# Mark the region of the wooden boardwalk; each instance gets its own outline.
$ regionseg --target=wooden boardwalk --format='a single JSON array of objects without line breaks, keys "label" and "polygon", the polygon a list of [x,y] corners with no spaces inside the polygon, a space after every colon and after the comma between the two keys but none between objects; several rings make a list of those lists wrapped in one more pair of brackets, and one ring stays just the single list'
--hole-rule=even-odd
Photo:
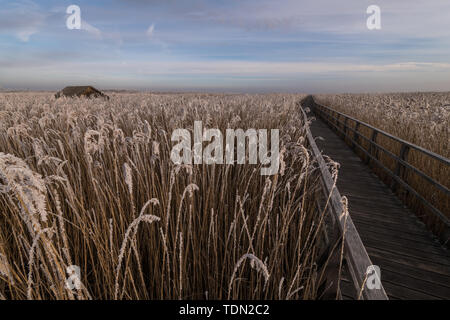
[{"label": "wooden boardwalk", "polygon": [[[347,197],[349,201],[349,212],[371,261],[381,269],[381,281],[389,299],[450,299],[450,254],[425,227],[411,211],[407,209],[385,184],[381,182],[340,137],[335,134],[324,122],[317,118],[311,125],[310,129],[320,150],[340,165],[337,187],[341,195]],[[347,299],[354,299],[357,295],[350,281],[344,274],[341,283],[342,298]]]}]

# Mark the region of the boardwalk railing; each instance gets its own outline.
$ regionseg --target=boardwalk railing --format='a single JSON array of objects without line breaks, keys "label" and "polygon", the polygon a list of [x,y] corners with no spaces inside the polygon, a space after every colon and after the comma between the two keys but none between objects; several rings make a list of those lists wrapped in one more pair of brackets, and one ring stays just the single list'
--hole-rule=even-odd
[{"label": "boardwalk railing", "polygon": [[[358,298],[366,300],[387,300],[388,298],[382,285],[378,288],[368,289],[367,284],[369,267],[373,265],[350,216],[347,211],[342,202],[342,198],[338,190],[327,165],[321,154],[308,127],[306,133],[309,146],[318,163],[320,171],[322,191],[325,201],[326,210],[331,214],[332,225],[336,227],[338,236],[343,242],[343,254]],[[339,280],[335,276],[330,279],[335,285]],[[306,124],[307,117],[303,109],[301,109]],[[335,250],[334,254],[340,257],[340,250]],[[335,244],[333,239],[330,243],[331,247]]]},{"label": "boardwalk railing", "polygon": [[[427,192],[431,194],[442,193],[446,202],[443,207],[448,209],[448,201],[450,198],[450,190],[446,187],[425,173],[419,168],[417,168],[408,161],[408,155],[412,149],[426,159],[436,161],[450,171],[450,160],[437,154],[401,139],[347,115],[315,102],[313,97],[310,97],[309,105],[313,108],[314,113],[324,121],[345,140],[349,142],[353,148],[359,150],[365,156],[367,164],[374,164],[381,169],[383,173],[390,177],[391,182],[390,186],[395,193],[399,185],[406,190],[408,195],[413,195],[422,206],[424,208],[437,218],[439,222],[440,238],[445,244],[449,245],[450,233],[450,221],[447,216],[427,199],[407,181],[406,176],[405,169],[419,178],[425,180],[436,192]],[[400,144],[400,151],[398,155],[388,150],[376,141],[381,135]],[[389,169],[380,159],[380,151],[394,162],[394,170]],[[361,132],[363,128],[370,134],[365,135]],[[349,125],[353,123],[353,127]]]}]

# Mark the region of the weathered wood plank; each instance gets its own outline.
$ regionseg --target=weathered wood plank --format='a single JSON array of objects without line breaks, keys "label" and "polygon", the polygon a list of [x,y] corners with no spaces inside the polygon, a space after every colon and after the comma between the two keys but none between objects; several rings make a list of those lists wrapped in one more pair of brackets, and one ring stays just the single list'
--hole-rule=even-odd
[{"label": "weathered wood plank", "polygon": [[447,267],[433,261],[426,261],[420,260],[408,255],[402,254],[394,253],[384,248],[382,249],[370,246],[366,246],[367,250],[370,254],[370,255],[374,255],[383,256],[392,261],[402,264],[408,265],[423,270],[423,272],[431,272],[436,273],[447,276],[450,275],[450,272]]},{"label": "weathered wood plank", "polygon": [[442,246],[437,240],[433,239],[430,242],[430,237],[426,236],[409,235],[404,233],[391,232],[387,230],[381,226],[377,226],[377,228],[366,228],[361,224],[357,224],[357,228],[361,234],[365,234],[368,236],[377,237],[381,237],[387,241],[408,241],[413,246],[417,244],[420,245],[426,245],[427,248],[433,248],[438,251],[447,256],[450,256],[450,253],[446,250],[442,250]]},{"label": "weathered wood plank", "polygon": [[435,300],[439,299],[438,297],[424,293],[393,283],[389,281],[384,281],[384,284],[389,293],[389,296],[395,297],[395,298],[403,300]]},{"label": "weathered wood plank", "polygon": [[[393,223],[391,222],[385,221],[380,225],[391,232],[405,233],[416,236],[428,236],[430,237],[429,233],[425,230],[421,230],[416,228],[415,226],[398,224]],[[353,220],[357,221],[357,223],[364,223],[366,228],[378,228],[377,224],[380,224],[380,220],[373,217],[360,215],[354,215]]]},{"label": "weathered wood plank", "polygon": [[437,284],[431,283],[420,278],[412,277],[408,275],[398,273],[394,270],[388,268],[384,268],[381,272],[381,277],[384,282],[388,281],[393,284],[418,292],[441,299],[450,299],[450,288]]},{"label": "weathered wood plank", "polygon": [[412,247],[409,243],[405,244],[400,244],[397,242],[390,242],[382,241],[382,239],[376,239],[365,237],[361,237],[365,246],[367,247],[378,248],[397,254],[405,255],[424,262],[431,261],[440,265],[450,267],[450,265],[448,257],[432,252],[422,245],[422,246],[419,250],[418,246]]},{"label": "weathered wood plank", "polygon": [[442,275],[437,273],[429,272],[423,272],[423,270],[414,266],[410,266],[390,260],[386,258],[372,254],[371,257],[373,262],[379,265],[383,266],[383,270],[390,272],[396,272],[394,273],[404,274],[412,277],[421,279],[430,283],[437,286],[442,286],[450,288],[450,276]]}]

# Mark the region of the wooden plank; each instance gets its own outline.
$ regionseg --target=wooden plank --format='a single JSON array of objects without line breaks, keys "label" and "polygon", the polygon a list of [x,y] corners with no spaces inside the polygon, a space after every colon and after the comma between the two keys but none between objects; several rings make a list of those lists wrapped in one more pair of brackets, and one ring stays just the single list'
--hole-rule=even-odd
[{"label": "wooden plank", "polygon": [[[380,224],[385,228],[392,232],[406,233],[410,235],[419,236],[428,236],[430,239],[430,233],[425,230],[422,230],[410,225],[406,224],[396,224],[392,223],[386,224],[388,223]],[[372,218],[361,215],[354,215],[353,218],[358,225],[360,222],[365,224],[366,228],[374,227],[374,231],[377,226],[378,222]]]},{"label": "wooden plank", "polygon": [[[412,222],[409,217],[402,217],[401,214],[398,214],[390,212],[388,213],[375,210],[369,214],[360,210],[361,209],[351,208],[351,214],[354,219],[358,219],[360,218],[364,221],[366,221],[371,224],[375,224],[384,226],[388,226],[392,229],[398,230],[402,231],[405,230],[403,224],[412,225],[410,231],[417,234],[421,234],[428,235],[428,233],[422,229],[425,227],[418,224],[419,223]],[[368,209],[365,209],[366,212]]]},{"label": "wooden plank", "polygon": [[[390,195],[390,194],[385,188],[385,187],[380,184],[376,185],[370,185],[366,184],[365,186],[365,190],[370,190],[372,196],[386,197],[386,195]],[[339,180],[338,185],[339,189],[343,194],[345,193],[354,195],[358,195],[361,191],[360,186],[356,185],[348,185],[350,184],[345,185],[341,185]]]},{"label": "wooden plank", "polygon": [[392,213],[399,212],[404,212],[405,208],[395,203],[395,200],[389,200],[388,194],[381,198],[374,198],[372,199],[369,195],[365,200],[362,195],[355,195],[347,192],[348,198],[352,199],[352,205],[357,206],[371,210],[371,211],[376,210],[385,213],[394,212]]},{"label": "wooden plank", "polygon": [[407,255],[426,262],[430,261],[441,264],[444,266],[450,267],[450,260],[448,257],[436,253],[431,251],[429,246],[423,245],[420,247],[416,244],[417,245],[412,247],[410,243],[402,244],[404,243],[384,241],[382,238],[375,238],[377,239],[366,237],[362,237],[365,246],[381,248],[390,252],[405,255]]},{"label": "wooden plank", "polygon": [[434,297],[438,299],[450,299],[450,288],[443,286],[440,284],[431,283],[420,278],[414,277],[407,275],[398,273],[387,267],[380,266],[381,272],[381,278],[383,282],[389,281],[389,282],[417,292],[418,292]]},{"label": "wooden plank", "polygon": [[375,209],[371,212],[367,208],[363,208],[360,206],[351,206],[350,209],[353,217],[357,216],[362,218],[366,218],[373,221],[375,223],[379,223],[386,226],[388,225],[399,228],[403,229],[405,223],[411,231],[415,231],[419,233],[430,234],[425,229],[424,231],[425,226],[412,217],[404,216],[400,211],[394,212],[391,211],[387,212],[383,210]]},{"label": "wooden plank", "polygon": [[400,208],[388,212],[383,210],[372,210],[364,206],[355,204],[353,202],[353,197],[349,196],[349,199],[351,199],[350,208],[352,214],[365,216],[370,218],[372,217],[376,220],[380,219],[390,221],[406,223],[410,223],[418,227],[423,229],[423,223],[417,222],[417,217],[407,214]]},{"label": "wooden plank", "polygon": [[[389,293],[389,298],[395,298],[403,300],[435,300],[440,298],[435,297],[435,296],[424,293],[393,283],[389,281],[384,281],[384,285],[388,291]],[[382,276],[383,278],[383,273]]]},{"label": "wooden plank", "polygon": [[438,285],[450,288],[450,276],[440,275],[442,274],[431,272],[424,272],[420,269],[414,266],[410,266],[387,259],[381,256],[372,255],[371,257],[373,262],[378,265],[384,270],[388,270],[389,272],[393,272],[410,276],[416,278],[421,279],[435,285]]},{"label": "wooden plank", "polygon": [[368,229],[371,232],[376,232],[381,235],[385,233],[396,234],[400,237],[407,239],[419,239],[423,241],[429,241],[438,244],[435,239],[431,237],[429,233],[418,233],[402,230],[399,233],[399,230],[395,228],[391,228],[388,226],[373,224],[373,220],[368,222],[361,219],[355,216],[353,219],[358,227],[362,232],[367,232]]},{"label": "wooden plank", "polygon": [[392,261],[414,267],[423,270],[423,272],[432,272],[447,276],[450,276],[450,271],[444,266],[440,264],[429,261],[423,261],[419,259],[415,259],[414,257],[404,255],[391,252],[385,249],[375,248],[377,247],[366,246],[367,250],[371,255],[383,257]]},{"label": "wooden plank", "polygon": [[427,253],[432,253],[439,256],[445,257],[448,261],[450,257],[449,253],[441,247],[429,241],[422,241],[422,242],[410,239],[406,239],[399,237],[395,234],[391,234],[385,233],[386,234],[381,234],[367,230],[362,231],[359,227],[358,229],[364,244],[366,239],[371,240],[380,241],[386,244],[392,243],[406,247],[414,249]]}]

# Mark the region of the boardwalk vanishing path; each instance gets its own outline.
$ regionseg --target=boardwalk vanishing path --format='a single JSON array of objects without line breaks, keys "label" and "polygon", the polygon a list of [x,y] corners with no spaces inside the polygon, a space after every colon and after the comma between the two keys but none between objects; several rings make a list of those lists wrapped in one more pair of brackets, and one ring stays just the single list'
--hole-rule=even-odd
[{"label": "boardwalk vanishing path", "polygon": [[[326,155],[340,164],[337,187],[341,195],[347,197],[349,201],[349,212],[371,261],[381,269],[381,281],[389,299],[450,299],[450,254],[426,228],[412,212],[404,206],[396,196],[361,160],[344,141],[321,120],[317,117],[312,123],[310,129],[320,150]],[[344,278],[340,285],[343,299],[353,299],[357,297],[350,280]],[[314,117],[310,110],[308,116]]]}]

